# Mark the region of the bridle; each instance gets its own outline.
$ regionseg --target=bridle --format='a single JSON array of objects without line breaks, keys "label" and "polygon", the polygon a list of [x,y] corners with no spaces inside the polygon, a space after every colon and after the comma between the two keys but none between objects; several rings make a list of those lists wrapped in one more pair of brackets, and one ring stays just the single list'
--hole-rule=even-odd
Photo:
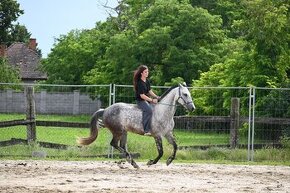
[{"label": "bridle", "polygon": [[178,101],[180,99],[182,99],[185,105],[193,103],[192,99],[190,102],[186,102],[182,95],[181,94],[181,89],[179,86],[179,96],[177,100]]},{"label": "bridle", "polygon": [[[182,99],[185,105],[192,103],[193,103],[193,101],[187,102],[186,101],[181,94],[181,88],[179,87],[178,95],[179,93],[179,95],[176,101],[179,101],[177,100]],[[180,104],[174,104],[176,105],[164,103],[158,102],[158,104],[170,106],[180,106]]]}]

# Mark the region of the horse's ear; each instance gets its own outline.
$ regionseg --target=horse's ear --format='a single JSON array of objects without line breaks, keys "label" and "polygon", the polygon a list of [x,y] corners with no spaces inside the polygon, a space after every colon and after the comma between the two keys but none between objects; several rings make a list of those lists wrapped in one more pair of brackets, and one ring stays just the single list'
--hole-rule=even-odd
[{"label": "horse's ear", "polygon": [[179,87],[187,87],[186,83],[184,81],[181,85],[179,82]]}]

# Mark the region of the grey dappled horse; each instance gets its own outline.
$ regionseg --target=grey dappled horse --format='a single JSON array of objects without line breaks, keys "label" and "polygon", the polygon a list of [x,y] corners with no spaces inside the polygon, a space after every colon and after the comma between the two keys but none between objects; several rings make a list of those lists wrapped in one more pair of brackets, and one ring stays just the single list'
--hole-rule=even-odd
[{"label": "grey dappled horse", "polygon": [[[122,140],[120,139],[125,136],[125,140],[128,131],[141,135],[144,135],[144,131],[142,123],[142,111],[134,104],[116,103],[104,109],[101,109],[95,112],[92,117],[91,120],[90,136],[86,138],[79,138],[77,143],[84,145],[90,144],[98,137],[98,129],[101,127],[98,120],[102,118],[104,126],[110,130],[113,136],[113,138],[110,144],[115,148],[126,155],[127,160],[133,167],[138,168],[138,166],[129,153],[126,148],[126,141]],[[177,145],[173,134],[174,122],[173,118],[176,111],[177,102],[190,111],[194,111],[195,107],[188,89],[185,84],[183,85],[179,84],[178,86],[172,87],[165,92],[161,97],[158,103],[153,106],[152,127],[151,133],[155,140],[158,152],[158,156],[154,160],[150,160],[146,165],[152,165],[157,163],[163,154],[162,138],[165,137],[172,146],[173,144],[173,152],[166,162],[168,166],[175,158],[177,149]],[[120,146],[117,144],[121,141]]]}]

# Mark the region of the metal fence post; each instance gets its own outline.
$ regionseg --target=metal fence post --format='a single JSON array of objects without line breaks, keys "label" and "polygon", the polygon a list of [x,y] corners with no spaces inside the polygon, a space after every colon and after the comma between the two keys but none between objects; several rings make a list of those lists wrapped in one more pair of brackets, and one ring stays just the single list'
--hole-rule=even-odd
[{"label": "metal fence post", "polygon": [[251,139],[250,141],[251,131],[251,114],[252,110],[251,112],[252,102],[252,98],[251,100],[252,92],[252,87],[250,87],[249,92],[249,103],[248,110],[249,108],[248,112],[249,110],[248,121],[248,153],[247,158],[248,156],[248,161],[250,161],[250,156],[251,158],[250,153],[250,145]]},{"label": "metal fence post", "polygon": [[250,87],[249,102],[249,112],[248,129],[248,161],[253,161],[254,159],[254,131],[255,113],[255,89],[254,87]]},{"label": "metal fence post", "polygon": [[112,96],[111,98],[112,90],[112,84],[110,84],[109,87],[109,106],[112,105]]},{"label": "metal fence post", "polygon": [[254,161],[254,138],[255,122],[255,99],[256,91],[255,87],[253,87],[253,91],[252,95],[253,94],[252,98],[253,102],[252,103],[252,137],[251,142],[252,146],[251,161]]},{"label": "metal fence post", "polygon": [[232,98],[231,101],[231,110],[230,115],[231,119],[230,126],[230,147],[232,148],[236,148],[238,144],[238,137],[239,121],[240,117],[239,119],[240,114],[239,109],[240,99],[238,98]]},{"label": "metal fence post", "polygon": [[116,84],[113,84],[113,88],[112,97],[112,103],[114,104],[116,100]]},{"label": "metal fence post", "polygon": [[[110,106],[115,103],[115,84],[110,84],[109,102],[109,106]],[[108,139],[108,143],[109,145],[108,149],[108,153],[107,157],[109,158],[113,158],[114,150],[114,148],[110,145],[111,137],[111,135]]]}]

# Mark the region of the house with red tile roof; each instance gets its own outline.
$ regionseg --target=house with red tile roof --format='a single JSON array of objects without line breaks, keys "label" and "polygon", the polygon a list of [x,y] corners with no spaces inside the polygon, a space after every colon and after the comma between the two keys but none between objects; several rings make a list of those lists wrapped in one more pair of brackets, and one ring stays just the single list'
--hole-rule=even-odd
[{"label": "house with red tile roof", "polygon": [[5,45],[1,45],[0,48],[0,57],[6,57],[7,60],[10,65],[19,71],[20,76],[21,80],[25,83],[34,83],[40,80],[44,80],[48,79],[46,73],[42,72],[40,68],[41,62],[40,64],[41,58],[36,49],[37,46],[36,39],[30,39],[29,44],[28,44],[21,42],[16,42],[12,44],[7,48]]}]

